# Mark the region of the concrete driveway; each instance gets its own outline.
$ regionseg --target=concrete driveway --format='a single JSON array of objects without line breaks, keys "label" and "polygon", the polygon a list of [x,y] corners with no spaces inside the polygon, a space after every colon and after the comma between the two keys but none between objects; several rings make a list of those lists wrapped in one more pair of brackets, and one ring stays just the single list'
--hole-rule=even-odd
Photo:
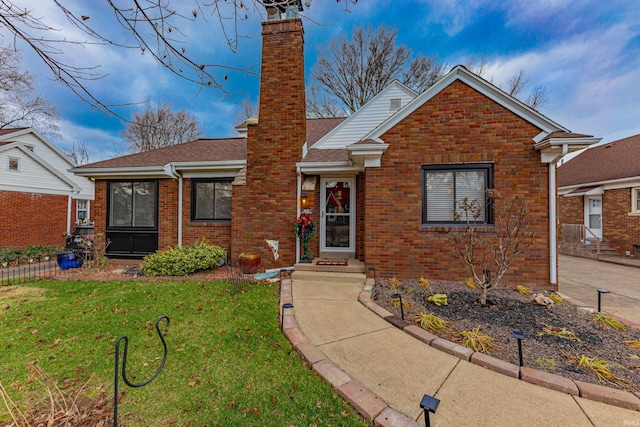
[{"label": "concrete driveway", "polygon": [[574,299],[576,304],[586,306],[597,307],[597,289],[606,289],[612,293],[602,295],[601,305],[602,311],[610,313],[640,325],[640,268],[600,261],[563,255],[559,255],[558,284],[560,294]]}]

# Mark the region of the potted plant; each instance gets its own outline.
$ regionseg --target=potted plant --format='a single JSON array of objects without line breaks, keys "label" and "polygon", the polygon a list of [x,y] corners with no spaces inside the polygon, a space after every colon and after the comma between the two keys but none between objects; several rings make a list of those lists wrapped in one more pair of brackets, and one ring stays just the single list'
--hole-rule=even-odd
[{"label": "potted plant", "polygon": [[259,268],[261,260],[261,255],[257,252],[243,252],[239,254],[240,267],[243,274],[253,274],[257,272]]},{"label": "potted plant", "polygon": [[302,243],[302,251],[303,253],[300,262],[307,263],[311,263],[311,255],[309,249],[309,240],[315,235],[316,229],[316,225],[311,218],[311,214],[307,212],[302,212],[296,221],[295,226],[295,231],[296,235]]}]

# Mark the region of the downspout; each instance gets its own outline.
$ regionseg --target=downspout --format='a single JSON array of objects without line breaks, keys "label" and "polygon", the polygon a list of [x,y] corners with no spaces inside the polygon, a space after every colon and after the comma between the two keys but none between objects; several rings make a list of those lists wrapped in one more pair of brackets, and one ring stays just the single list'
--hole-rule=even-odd
[{"label": "downspout", "polygon": [[[297,186],[296,205],[297,207],[296,216],[297,219],[300,215],[301,211],[301,207],[300,203],[302,182],[301,177],[301,170],[299,166],[296,167],[297,182]],[[296,249],[295,262],[297,263],[299,262],[300,246],[300,240],[296,237]]]},{"label": "downspout", "polygon": [[557,211],[556,213],[557,205],[556,174],[557,162],[565,155],[568,153],[568,145],[563,143],[562,150],[562,154],[559,155],[549,163],[549,206],[550,216],[549,227],[550,249],[550,283],[557,286]]},{"label": "downspout", "polygon": [[72,203],[72,195],[69,195],[68,198],[67,218],[66,231],[66,235],[70,234],[71,221]]},{"label": "downspout", "polygon": [[181,174],[177,173],[175,165],[168,163],[164,168],[167,174],[173,178],[178,180],[178,193],[177,234],[177,245],[182,247],[183,227],[182,217],[183,215],[183,178]]}]

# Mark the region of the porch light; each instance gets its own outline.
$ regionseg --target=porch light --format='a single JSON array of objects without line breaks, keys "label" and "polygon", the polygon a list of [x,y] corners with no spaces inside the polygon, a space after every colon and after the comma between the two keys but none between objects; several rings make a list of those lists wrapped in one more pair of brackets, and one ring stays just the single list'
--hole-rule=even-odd
[{"label": "porch light", "polygon": [[597,309],[600,314],[601,311],[601,295],[603,294],[610,293],[610,291],[605,289],[597,289],[598,295],[598,305]]},{"label": "porch light", "polygon": [[425,394],[422,399],[420,403],[420,407],[424,410],[425,423],[425,427],[430,427],[429,413],[435,413],[440,401],[436,398]]},{"label": "porch light", "polygon": [[391,297],[393,299],[398,298],[400,302],[401,317],[403,321],[404,319],[404,315],[402,299],[402,295],[399,293],[394,293],[396,294],[392,294]]},{"label": "porch light", "polygon": [[292,303],[284,303],[282,306],[281,317],[280,322],[280,326],[281,332],[283,329],[283,323],[285,311],[285,309],[289,309],[294,307]]},{"label": "porch light", "polygon": [[517,339],[518,347],[519,362],[519,366],[522,367],[523,365],[523,360],[522,343],[522,339],[524,339],[524,335],[523,332],[519,331],[513,331],[512,333],[512,337],[516,339]]}]

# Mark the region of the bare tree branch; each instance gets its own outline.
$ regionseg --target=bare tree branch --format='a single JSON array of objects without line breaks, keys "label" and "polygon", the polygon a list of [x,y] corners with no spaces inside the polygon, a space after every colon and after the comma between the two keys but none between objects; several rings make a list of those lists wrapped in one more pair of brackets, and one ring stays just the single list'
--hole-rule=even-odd
[{"label": "bare tree branch", "polygon": [[[102,112],[123,118],[115,111],[116,107],[130,104],[111,104],[97,97],[89,86],[89,82],[107,77],[100,69],[100,64],[74,65],[74,61],[65,61],[66,49],[70,46],[80,46],[86,48],[96,45],[137,50],[152,57],[171,73],[197,85],[201,88],[210,87],[230,96],[223,84],[229,72],[238,71],[245,73],[256,74],[251,68],[239,68],[229,64],[213,63],[192,57],[185,29],[198,21],[208,22],[210,18],[221,29],[225,42],[232,52],[237,52],[240,40],[245,36],[239,33],[239,23],[247,20],[251,14],[264,14],[266,6],[285,5],[287,0],[194,0],[175,2],[164,0],[131,0],[126,2],[107,0],[106,3],[113,13],[114,25],[110,26],[109,34],[103,34],[92,23],[91,16],[78,12],[79,4],[68,0],[52,0],[56,7],[73,26],[85,35],[87,39],[73,39],[50,23],[53,20],[37,13],[39,2],[34,2],[27,7],[19,6],[18,0],[0,0],[0,27],[12,34],[14,46],[21,39],[51,71],[58,82],[72,91],[81,99]],[[339,0],[344,2],[347,11],[349,4],[355,4],[358,0]],[[125,33],[116,35],[119,29]]]},{"label": "bare tree branch", "polygon": [[202,133],[196,120],[191,114],[184,110],[173,113],[170,104],[166,103],[164,105],[153,107],[148,105],[143,112],[134,114],[126,129],[122,131],[122,135],[129,144],[130,152],[142,152],[190,141],[197,139]]},{"label": "bare tree branch", "polygon": [[17,52],[7,48],[0,47],[0,129],[20,127],[32,127],[49,136],[57,136],[59,130],[58,123],[58,111],[50,101],[35,93],[35,78],[30,72],[20,72],[21,58]]}]

